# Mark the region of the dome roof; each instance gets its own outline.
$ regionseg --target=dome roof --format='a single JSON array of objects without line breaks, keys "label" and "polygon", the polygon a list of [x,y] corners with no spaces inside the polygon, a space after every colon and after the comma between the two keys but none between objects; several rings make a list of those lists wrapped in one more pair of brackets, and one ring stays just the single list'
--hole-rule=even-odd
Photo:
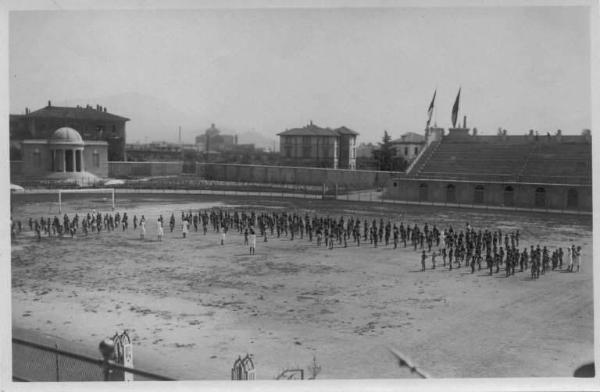
[{"label": "dome roof", "polygon": [[50,139],[52,143],[73,144],[79,144],[83,145],[84,143],[82,138],[80,134],[74,129],[67,127],[63,127],[56,130],[53,134]]}]

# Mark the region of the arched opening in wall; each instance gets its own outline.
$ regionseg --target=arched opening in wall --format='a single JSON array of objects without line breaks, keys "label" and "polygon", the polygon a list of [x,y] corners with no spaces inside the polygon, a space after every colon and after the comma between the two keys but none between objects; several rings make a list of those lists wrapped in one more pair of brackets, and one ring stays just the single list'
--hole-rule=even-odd
[{"label": "arched opening in wall", "polygon": [[475,187],[474,192],[474,196],[473,200],[474,204],[483,204],[484,202],[484,186],[480,185],[479,185]]},{"label": "arched opening in wall", "polygon": [[534,201],[535,207],[542,208],[546,207],[546,193],[545,188],[540,187],[536,189],[535,194],[535,199]]},{"label": "arched opening in wall", "polygon": [[456,201],[455,187],[453,184],[449,184],[446,188],[446,202],[449,203],[455,203]]},{"label": "arched opening in wall", "polygon": [[504,205],[507,206],[514,206],[514,188],[511,186],[506,186],[504,190]]},{"label": "arched opening in wall", "polygon": [[423,183],[419,185],[419,201],[427,201],[428,199],[428,185],[429,184]]},{"label": "arched opening in wall", "polygon": [[578,193],[576,189],[572,188],[568,190],[567,197],[567,208],[578,208]]},{"label": "arched opening in wall", "polygon": [[33,159],[34,167],[37,168],[41,168],[42,164],[41,157],[40,149],[36,148],[33,153]]}]

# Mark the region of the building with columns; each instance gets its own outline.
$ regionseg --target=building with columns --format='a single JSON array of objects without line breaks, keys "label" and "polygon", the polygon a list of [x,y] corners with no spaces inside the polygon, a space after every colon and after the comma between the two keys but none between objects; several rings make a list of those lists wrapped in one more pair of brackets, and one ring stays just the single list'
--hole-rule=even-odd
[{"label": "building with columns", "polygon": [[30,140],[49,139],[57,128],[68,127],[76,130],[85,141],[105,141],[108,145],[108,160],[113,161],[127,161],[125,149],[126,141],[126,123],[130,119],[108,112],[106,107],[99,105],[93,107],[89,105],[72,107],[54,106],[50,100],[47,106],[34,111],[25,108],[25,114],[10,114],[9,137],[11,149],[11,160],[19,160],[23,158],[20,149],[23,141]]},{"label": "building with columns", "polygon": [[84,141],[79,133],[74,129],[67,127],[58,128],[48,139],[31,139],[22,141],[22,151],[23,157],[22,162],[21,175],[26,178],[65,180],[85,180],[92,181],[100,177],[108,177],[108,143],[104,141]]}]

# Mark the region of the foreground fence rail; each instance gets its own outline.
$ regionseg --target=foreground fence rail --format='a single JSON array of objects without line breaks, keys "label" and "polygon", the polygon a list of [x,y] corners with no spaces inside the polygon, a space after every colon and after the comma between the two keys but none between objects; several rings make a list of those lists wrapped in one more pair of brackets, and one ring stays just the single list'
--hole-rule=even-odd
[{"label": "foreground fence rail", "polygon": [[13,360],[13,381],[112,381],[110,374],[122,374],[126,373],[133,374],[136,381],[171,381],[171,378],[137,369],[125,367],[114,363],[67,351],[61,349],[27,341],[19,338],[12,338]]}]

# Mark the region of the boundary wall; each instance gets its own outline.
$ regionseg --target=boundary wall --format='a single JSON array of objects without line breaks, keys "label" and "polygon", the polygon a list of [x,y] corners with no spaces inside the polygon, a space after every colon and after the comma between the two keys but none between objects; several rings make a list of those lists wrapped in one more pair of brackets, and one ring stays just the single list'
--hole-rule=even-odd
[{"label": "boundary wall", "polygon": [[354,188],[368,188],[383,187],[390,178],[406,176],[404,172],[392,172],[336,169],[326,168],[279,166],[252,165],[209,163],[196,163],[196,174],[201,177],[210,180],[241,182],[288,184],[317,185],[343,185]]},{"label": "boundary wall", "polygon": [[449,179],[445,180],[418,178],[413,179],[401,178],[393,178],[385,185],[384,198],[392,200],[399,200],[411,202],[445,204],[456,204],[466,206],[493,206],[504,207],[583,211],[592,211],[593,202],[592,185],[572,184],[534,183],[480,181],[463,181]]},{"label": "boundary wall", "polygon": [[136,162],[114,161],[108,161],[108,176],[113,178],[136,177],[164,176],[177,175],[182,174],[183,170],[183,161],[159,162]]}]

